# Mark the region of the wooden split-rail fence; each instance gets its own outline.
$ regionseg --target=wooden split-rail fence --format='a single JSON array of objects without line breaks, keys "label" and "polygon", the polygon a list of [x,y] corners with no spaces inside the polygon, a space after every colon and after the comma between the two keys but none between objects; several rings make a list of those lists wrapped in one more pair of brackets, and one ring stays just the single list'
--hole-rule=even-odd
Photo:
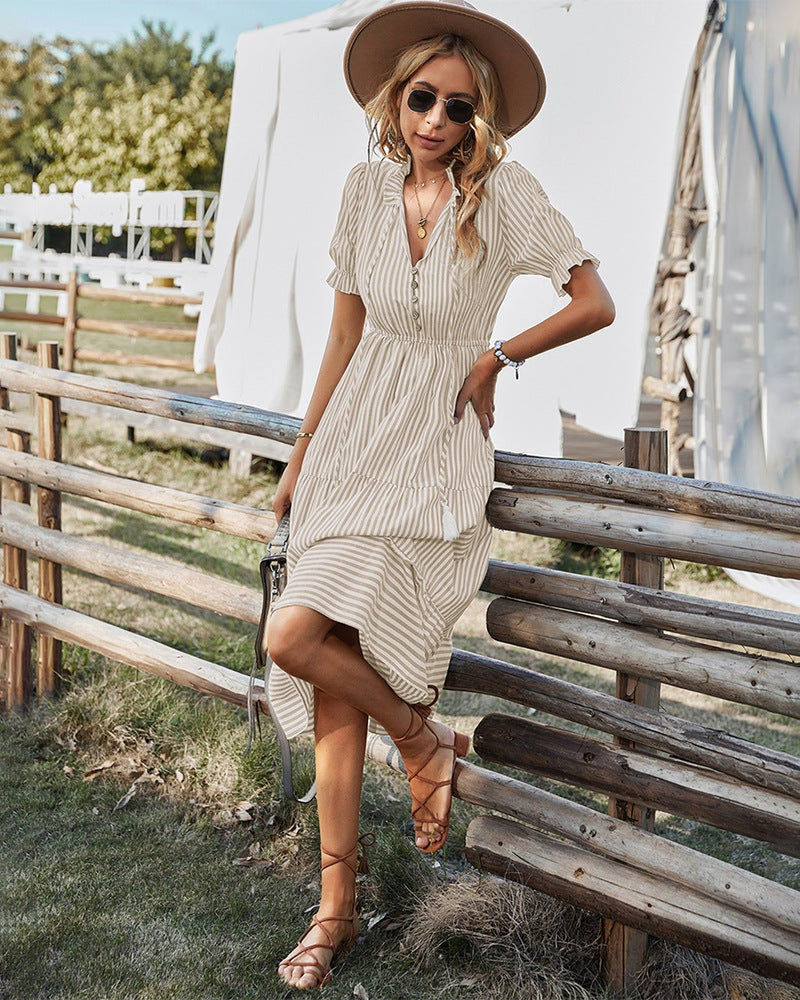
[{"label": "wooden split-rail fence", "polygon": [[31,322],[62,327],[63,341],[61,367],[72,372],[76,361],[125,366],[132,365],[192,372],[193,364],[191,358],[120,351],[100,351],[79,346],[78,340],[81,331],[174,343],[194,343],[197,324],[103,319],[83,316],[79,313],[81,300],[131,303],[154,306],[200,307],[202,297],[167,290],[151,291],[128,288],[105,288],[93,282],[79,280],[78,271],[72,270],[65,281],[2,280],[2,291],[28,293],[37,291],[64,297],[63,314],[35,313],[0,310],[0,322]]},{"label": "wooden split-rail fence", "polygon": [[[486,810],[470,823],[466,855],[478,868],[519,881],[604,916],[605,975],[613,990],[633,991],[651,933],[786,982],[800,983],[800,893],[653,833],[656,809],[765,841],[780,852],[800,855],[800,758],[666,713],[660,703],[661,683],[772,712],[779,726],[800,719],[800,616],[670,593],[662,588],[664,557],[800,579],[800,500],[667,476],[663,430],[626,433],[626,468],[499,453],[488,517],[497,528],[618,548],[623,551],[620,583],[493,560],[482,588],[495,596],[486,613],[489,635],[512,648],[517,646],[601,667],[616,674],[616,697],[501,660],[455,650],[446,687],[496,696],[584,727],[580,732],[496,712],[479,722],[474,749],[485,760],[610,796],[607,814],[474,763],[457,763],[455,795]],[[39,344],[39,367],[0,359],[0,416],[8,438],[0,453],[4,566],[0,610],[8,626],[3,651],[5,706],[11,709],[58,689],[61,642],[72,643],[243,707],[246,699],[247,676],[69,608],[61,588],[62,566],[254,624],[260,613],[260,592],[169,560],[70,535],[61,530],[61,496],[67,494],[266,543],[275,529],[271,513],[62,462],[61,401],[77,400],[291,443],[299,421],[285,415],[57,370],[57,345]],[[8,409],[9,393],[33,397],[37,421]],[[27,557],[39,559],[38,593],[27,592]],[[395,760],[386,741],[372,739],[371,757]],[[19,516],[36,487],[37,517]],[[5,335],[2,351],[13,357],[15,338]]]},{"label": "wooden split-rail fence", "polygon": [[[95,349],[78,344],[81,332],[127,337],[136,342],[140,339],[174,344],[195,344],[197,323],[173,323],[143,320],[119,320],[84,316],[79,313],[81,301],[102,301],[154,306],[200,307],[202,297],[162,289],[155,291],[126,288],[105,288],[94,282],[80,280],[77,271],[72,270],[65,281],[0,280],[0,291],[32,293],[37,291],[66,297],[64,309],[57,314],[5,310],[0,300],[0,323],[36,323],[62,327],[62,341],[59,352],[59,368],[74,372],[76,362],[126,368],[169,370],[186,374],[193,371],[193,358],[172,353],[162,355]],[[67,399],[64,406],[65,413],[126,424],[129,440],[133,441],[136,431],[192,440],[228,452],[231,474],[240,478],[249,476],[253,456],[286,461],[290,447],[260,434],[238,433],[213,425],[187,430],[185,422],[167,417],[78,400]]]}]

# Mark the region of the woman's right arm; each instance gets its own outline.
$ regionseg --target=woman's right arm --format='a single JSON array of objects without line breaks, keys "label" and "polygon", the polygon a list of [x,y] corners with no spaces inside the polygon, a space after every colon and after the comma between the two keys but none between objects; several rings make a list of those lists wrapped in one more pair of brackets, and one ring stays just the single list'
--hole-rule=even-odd
[{"label": "woman's right arm", "polygon": [[[360,295],[348,294],[337,290],[335,294],[333,314],[329,336],[313,392],[300,431],[310,433],[314,432],[331,397],[353,355],[362,335],[365,318],[365,308]],[[290,505],[295,486],[310,438],[301,436],[296,442],[289,460],[278,484],[273,501],[273,508],[276,518],[280,519]]]}]

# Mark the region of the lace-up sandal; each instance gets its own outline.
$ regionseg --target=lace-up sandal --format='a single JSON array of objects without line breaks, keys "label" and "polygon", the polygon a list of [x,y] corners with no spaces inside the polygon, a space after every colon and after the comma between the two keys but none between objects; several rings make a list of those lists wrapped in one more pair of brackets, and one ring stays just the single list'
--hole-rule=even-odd
[{"label": "lace-up sandal", "polygon": [[[436,824],[442,831],[438,839],[418,849],[424,853],[433,853],[443,847],[449,831],[453,773],[457,757],[466,757],[469,750],[469,737],[439,723],[446,732],[444,736],[447,742],[442,742],[439,734],[429,721],[430,706],[409,705],[412,717],[406,733],[393,741],[397,746],[420,735],[424,726],[432,735],[436,742],[421,764],[412,771],[407,767],[412,801],[411,815],[417,832],[421,832],[421,825],[425,823]],[[423,772],[442,748],[453,753],[449,778],[438,781],[426,777]],[[428,804],[432,797],[443,787],[448,790],[444,815],[436,815]]]},{"label": "lace-up sandal", "polygon": [[[279,969],[301,969],[301,975],[309,975],[315,977],[317,981],[309,987],[323,988],[332,980],[331,962],[336,955],[346,951],[353,946],[359,934],[360,922],[357,907],[354,902],[352,913],[345,916],[333,916],[320,918],[315,914],[312,918],[312,924],[298,942],[298,950],[280,964]],[[372,834],[366,834],[361,836],[353,849],[341,856],[335,856],[321,847],[321,854],[326,858],[321,865],[321,872],[337,864],[345,864],[355,875],[368,873],[366,850],[376,840]],[[338,944],[325,925],[331,923],[349,924],[348,933]],[[315,927],[321,931],[326,940],[318,943],[305,945],[304,940]],[[327,965],[315,956],[317,952],[331,952]]]}]

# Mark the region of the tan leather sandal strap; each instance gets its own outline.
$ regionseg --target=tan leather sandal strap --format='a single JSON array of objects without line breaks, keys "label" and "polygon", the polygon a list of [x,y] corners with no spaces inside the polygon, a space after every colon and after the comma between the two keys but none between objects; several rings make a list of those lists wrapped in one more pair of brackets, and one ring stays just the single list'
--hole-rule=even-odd
[{"label": "tan leather sandal strap", "polygon": [[328,860],[321,862],[321,873],[327,869],[341,863],[346,865],[355,874],[357,874],[357,861],[354,857],[358,851],[358,842],[352,849],[342,856],[335,855],[321,847],[321,854],[327,856]]},{"label": "tan leather sandal strap", "polygon": [[370,831],[359,837],[354,847],[344,855],[340,856],[335,855],[321,847],[321,854],[327,856],[328,860],[321,863],[321,872],[339,863],[346,864],[355,875],[369,873],[369,869],[367,857],[367,848],[374,846],[377,838]]},{"label": "tan leather sandal strap", "polygon": [[[409,724],[403,736],[396,738],[392,738],[395,745],[417,736],[425,724],[425,718],[419,712],[415,706],[408,704],[411,716]],[[414,730],[415,722],[420,724]]]}]

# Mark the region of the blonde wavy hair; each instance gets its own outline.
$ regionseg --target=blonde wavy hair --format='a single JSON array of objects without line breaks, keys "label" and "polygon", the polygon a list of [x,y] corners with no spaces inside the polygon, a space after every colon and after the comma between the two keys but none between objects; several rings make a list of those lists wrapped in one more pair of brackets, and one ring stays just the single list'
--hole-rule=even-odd
[{"label": "blonde wavy hair", "polygon": [[404,50],[399,56],[391,74],[365,108],[366,113],[372,120],[371,145],[391,161],[404,162],[407,156],[407,149],[400,130],[399,108],[402,92],[408,82],[423,65],[434,57],[460,55],[471,69],[477,93],[476,111],[463,140],[450,153],[454,178],[461,193],[456,219],[456,250],[468,261],[480,263],[485,251],[485,245],[475,226],[475,215],[486,193],[485,182],[490,172],[507,155],[507,143],[496,121],[500,95],[500,85],[493,65],[466,40],[451,33],[423,40]]}]

